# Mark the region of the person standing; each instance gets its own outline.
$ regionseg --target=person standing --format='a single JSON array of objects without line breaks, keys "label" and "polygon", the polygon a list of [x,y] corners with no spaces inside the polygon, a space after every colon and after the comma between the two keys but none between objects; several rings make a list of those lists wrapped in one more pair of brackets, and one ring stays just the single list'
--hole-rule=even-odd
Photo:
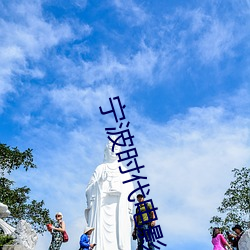
[{"label": "person standing", "polygon": [[224,247],[226,246],[230,249],[232,250],[232,247],[228,243],[224,237],[221,233],[220,229],[217,227],[216,226],[213,230],[212,241],[213,246],[214,244],[213,250],[223,250],[227,249]]},{"label": "person standing", "polygon": [[95,247],[96,243],[92,244],[90,244],[90,236],[92,232],[95,229],[92,227],[86,227],[86,229],[85,229],[83,234],[80,238],[80,249],[78,250],[86,250],[93,249]]},{"label": "person standing", "polygon": [[[144,198],[142,194],[138,194],[137,197],[137,201],[142,204],[138,205],[140,206],[140,211],[142,214],[142,219],[140,215],[135,216],[138,227],[135,226],[134,229],[132,236],[135,236],[136,234],[138,245],[138,250],[142,250],[144,249],[143,245],[144,241],[144,232],[151,228],[149,227],[154,227],[155,225],[155,221],[152,221],[148,223],[143,223],[144,221],[148,221],[149,218],[148,217],[147,213],[145,213],[146,209],[144,203],[143,205],[144,199]],[[148,246],[150,250],[154,250],[155,249],[152,242],[150,241],[148,241]],[[149,213],[151,219],[155,219],[155,215],[153,211],[151,211],[150,214]],[[147,210],[153,209],[150,203],[146,203],[146,206],[148,206]],[[136,213],[137,215],[139,211],[136,211]]]},{"label": "person standing", "polygon": [[50,231],[52,235],[52,240],[50,245],[49,250],[60,250],[61,244],[62,246],[63,238],[63,234],[62,234],[66,229],[65,222],[62,220],[63,216],[61,212],[57,212],[55,216],[56,220],[56,222],[54,226],[52,224]]},{"label": "person standing", "polygon": [[235,225],[232,229],[236,234],[237,235],[231,234],[231,235],[234,239],[234,245],[235,245],[237,250],[239,250],[239,248],[238,243],[240,239],[244,232],[240,225]]}]

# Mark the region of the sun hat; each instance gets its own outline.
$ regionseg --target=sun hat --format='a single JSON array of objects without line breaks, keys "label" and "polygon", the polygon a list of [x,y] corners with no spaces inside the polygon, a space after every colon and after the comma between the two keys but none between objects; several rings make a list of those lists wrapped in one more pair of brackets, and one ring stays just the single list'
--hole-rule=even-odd
[{"label": "sun hat", "polygon": [[62,218],[63,216],[64,215],[60,212],[57,212],[55,215],[55,216],[60,215]]},{"label": "sun hat", "polygon": [[84,231],[84,234],[88,233],[87,232],[92,230],[93,232],[94,228],[92,227],[86,227]]}]

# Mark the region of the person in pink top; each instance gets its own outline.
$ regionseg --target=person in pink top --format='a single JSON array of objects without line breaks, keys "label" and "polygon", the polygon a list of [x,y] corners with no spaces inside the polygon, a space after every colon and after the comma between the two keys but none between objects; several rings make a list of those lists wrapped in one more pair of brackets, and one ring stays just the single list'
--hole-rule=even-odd
[{"label": "person in pink top", "polygon": [[232,249],[231,247],[226,240],[218,227],[214,228],[213,230],[212,243],[214,246],[213,250],[224,250],[226,249],[225,246],[229,247],[228,248],[228,249]]}]

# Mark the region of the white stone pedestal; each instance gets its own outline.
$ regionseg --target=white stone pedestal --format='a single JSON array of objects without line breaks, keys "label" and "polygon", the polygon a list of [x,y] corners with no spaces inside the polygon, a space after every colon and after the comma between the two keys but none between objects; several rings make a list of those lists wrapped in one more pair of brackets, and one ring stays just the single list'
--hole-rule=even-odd
[{"label": "white stone pedestal", "polygon": [[26,250],[25,247],[24,247],[20,245],[6,245],[2,247],[2,250]]}]

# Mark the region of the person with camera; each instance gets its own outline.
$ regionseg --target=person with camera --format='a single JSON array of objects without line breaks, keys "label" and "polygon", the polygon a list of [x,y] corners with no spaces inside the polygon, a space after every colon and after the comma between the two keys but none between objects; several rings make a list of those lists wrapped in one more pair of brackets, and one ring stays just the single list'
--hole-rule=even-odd
[{"label": "person with camera", "polygon": [[233,249],[238,250],[239,250],[239,248],[238,243],[240,239],[244,232],[241,226],[240,225],[236,225],[231,229],[237,234],[231,234],[228,232],[227,231],[228,239],[229,237],[231,244],[232,242]]},{"label": "person with camera", "polygon": [[229,244],[231,245],[233,250],[237,250],[237,244],[235,240],[235,238],[236,236],[232,234],[227,231],[226,233]]},{"label": "person with camera", "polygon": [[90,236],[92,232],[95,229],[92,227],[86,227],[86,230],[85,228],[84,232],[80,238],[80,249],[78,250],[87,250],[91,249],[91,250],[96,246],[95,242],[94,244],[90,244]]}]

